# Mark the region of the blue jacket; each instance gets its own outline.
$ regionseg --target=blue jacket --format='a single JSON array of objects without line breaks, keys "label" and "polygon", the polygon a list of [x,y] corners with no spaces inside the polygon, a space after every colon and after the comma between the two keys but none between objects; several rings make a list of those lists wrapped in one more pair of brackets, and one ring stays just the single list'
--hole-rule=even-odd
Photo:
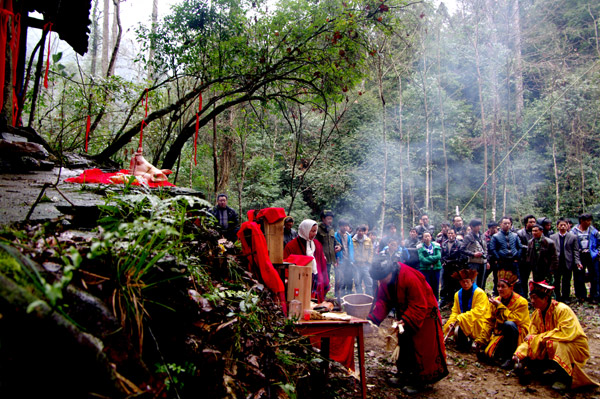
[{"label": "blue jacket", "polygon": [[[348,248],[348,260],[353,263],[354,263],[354,251],[352,239],[350,234],[347,234],[347,243],[345,244],[342,243],[342,239],[339,233],[339,232],[336,231],[334,236],[337,243],[343,246]],[[344,251],[341,251],[336,253],[336,258],[338,262],[339,263],[343,261],[344,259],[343,257]]]},{"label": "blue jacket", "polygon": [[519,259],[521,252],[521,242],[519,237],[516,233],[509,231],[507,235],[501,230],[492,236],[490,243],[490,250],[495,259],[499,260],[504,259],[511,258],[515,260]]},{"label": "blue jacket", "polygon": [[[598,243],[600,240],[600,235],[599,231],[592,226],[589,226],[589,247],[586,249],[589,249],[592,259],[596,259],[598,255]],[[582,248],[581,243],[581,237],[583,232],[578,229],[579,225],[577,225],[570,231],[577,236],[578,245],[580,251],[584,250],[587,248]]]}]

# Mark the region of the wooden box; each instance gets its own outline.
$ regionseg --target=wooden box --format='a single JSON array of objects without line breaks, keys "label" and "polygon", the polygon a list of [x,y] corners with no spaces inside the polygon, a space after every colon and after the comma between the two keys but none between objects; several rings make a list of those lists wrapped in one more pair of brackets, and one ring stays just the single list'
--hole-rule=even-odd
[{"label": "wooden box", "polygon": [[264,220],[263,223],[263,227],[264,233],[266,240],[270,259],[273,264],[279,264],[283,263],[283,254],[284,250],[283,241],[284,218],[280,220],[271,224]]},{"label": "wooden box", "polygon": [[312,270],[311,266],[299,266],[290,264],[288,269],[287,302],[296,299],[300,301],[304,310],[310,309],[310,303],[312,279]]}]

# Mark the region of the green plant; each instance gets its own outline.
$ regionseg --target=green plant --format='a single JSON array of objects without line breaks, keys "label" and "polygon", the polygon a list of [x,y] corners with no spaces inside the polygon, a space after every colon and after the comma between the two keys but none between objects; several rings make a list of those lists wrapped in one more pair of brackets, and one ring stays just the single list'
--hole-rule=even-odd
[{"label": "green plant", "polygon": [[184,385],[185,377],[192,376],[196,375],[197,367],[193,363],[187,362],[182,365],[174,364],[176,363],[156,364],[156,372],[167,374],[167,378],[165,380],[165,386],[168,392],[171,391],[179,391],[183,389]]}]

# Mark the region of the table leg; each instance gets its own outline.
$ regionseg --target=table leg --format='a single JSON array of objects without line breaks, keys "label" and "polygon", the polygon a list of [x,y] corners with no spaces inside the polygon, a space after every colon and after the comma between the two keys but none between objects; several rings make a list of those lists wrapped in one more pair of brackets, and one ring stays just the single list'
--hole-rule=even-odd
[{"label": "table leg", "polygon": [[366,399],[367,388],[366,387],[366,377],[364,359],[364,342],[363,325],[359,325],[358,328],[358,335],[357,333],[358,339],[359,363],[361,383],[362,399]]}]

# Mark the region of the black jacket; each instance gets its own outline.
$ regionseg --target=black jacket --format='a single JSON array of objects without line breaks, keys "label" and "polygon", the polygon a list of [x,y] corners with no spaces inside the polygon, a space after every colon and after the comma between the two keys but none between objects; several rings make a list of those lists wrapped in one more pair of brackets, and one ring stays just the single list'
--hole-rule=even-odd
[{"label": "black jacket", "polygon": [[[219,225],[222,228],[224,237],[230,241],[235,242],[237,239],[237,232],[239,229],[239,217],[236,211],[228,206],[226,207],[228,222],[226,227]],[[219,223],[218,206],[216,206],[208,211],[217,219],[217,223]]]}]

